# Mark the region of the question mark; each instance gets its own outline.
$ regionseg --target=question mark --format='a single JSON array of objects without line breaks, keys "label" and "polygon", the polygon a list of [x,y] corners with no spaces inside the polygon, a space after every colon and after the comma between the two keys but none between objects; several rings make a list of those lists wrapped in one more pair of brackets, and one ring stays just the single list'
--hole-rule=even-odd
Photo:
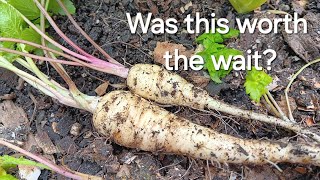
[{"label": "question mark", "polygon": [[268,49],[264,51],[263,54],[266,55],[270,53],[272,53],[272,56],[269,60],[268,58],[267,64],[268,68],[267,66],[267,70],[271,70],[271,63],[276,59],[277,55],[276,51],[272,49]]}]

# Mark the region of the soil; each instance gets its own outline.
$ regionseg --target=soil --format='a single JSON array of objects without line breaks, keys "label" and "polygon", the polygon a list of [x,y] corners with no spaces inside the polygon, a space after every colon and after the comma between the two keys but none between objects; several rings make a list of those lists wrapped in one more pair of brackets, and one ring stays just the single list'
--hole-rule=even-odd
[{"label": "soil", "polygon": [[[28,137],[33,137],[37,143],[29,150],[35,153],[39,153],[53,160],[58,164],[63,164],[69,168],[80,172],[104,177],[106,179],[239,179],[320,179],[320,169],[314,166],[282,163],[277,165],[283,172],[271,165],[256,166],[252,165],[244,165],[220,164],[174,155],[155,154],[122,147],[110,142],[107,137],[100,136],[92,126],[91,114],[77,109],[67,107],[44,95],[25,83],[18,82],[18,77],[6,70],[0,69],[0,95],[15,93],[14,103],[24,109],[30,122],[28,130],[24,130],[15,140],[26,141]],[[234,17],[245,18],[264,17],[273,18],[279,15],[258,12],[245,15],[240,15],[235,12],[228,1],[193,0],[190,7],[181,12],[181,8],[186,7],[190,0],[145,1],[131,0],[100,0],[84,1],[74,0],[77,11],[74,16],[76,20],[85,31],[115,59],[129,67],[137,63],[155,63],[152,57],[152,53],[157,43],[167,41],[183,45],[188,49],[196,49],[195,35],[185,33],[186,27],[182,22],[186,15],[191,13],[200,12],[201,16],[209,18],[211,13],[215,12],[217,18],[226,17],[234,24]],[[314,47],[313,52],[308,48],[304,49],[305,53],[294,47],[299,47],[299,43],[303,45],[309,40],[318,46],[320,37],[320,0],[309,1],[305,8],[297,6],[294,1],[280,0],[272,0],[263,6],[261,10],[276,8],[290,13],[298,10],[301,17],[307,16],[314,31],[307,36],[290,37],[284,33],[263,35],[258,33],[252,34],[242,34],[239,38],[228,41],[227,45],[243,50],[251,49],[262,51],[268,48],[275,49],[279,55],[272,65],[272,70],[267,72],[277,79],[275,86],[270,92],[283,108],[284,89],[289,82],[288,78],[297,71],[307,62],[319,55],[319,46]],[[255,139],[267,138],[277,140],[289,137],[293,140],[301,140],[291,132],[258,122],[205,114],[184,107],[166,107],[166,109],[202,125],[214,128],[218,131],[239,137]],[[303,126],[311,122],[317,125],[320,121],[320,65],[314,65],[306,69],[293,84],[288,95],[296,105],[293,116]],[[264,113],[270,113],[263,103],[258,104],[251,102],[243,87],[245,72],[234,72],[223,79],[223,84],[215,84],[211,82],[205,87],[210,94],[226,102],[242,108]],[[151,33],[145,34],[140,32],[131,35],[125,13],[135,15],[138,11],[145,15],[150,11],[157,17],[164,19],[171,17],[178,20],[179,33],[173,35],[155,35]],[[96,95],[95,89],[105,80],[112,84],[119,84],[124,83],[124,79],[80,67],[66,67],[67,71],[83,93],[91,95]],[[62,30],[70,38],[86,51],[96,56],[103,58],[75,29],[65,17],[53,17]],[[62,80],[53,69],[44,63],[41,67],[43,71],[65,86]],[[60,176],[44,170],[39,179],[65,179]],[[63,44],[66,43],[49,29],[50,34]],[[178,71],[183,76],[188,78],[188,72]],[[2,153],[12,153],[7,149],[0,149]],[[115,87],[109,86],[107,91],[113,91]],[[1,131],[0,137],[5,137],[5,131]]]}]

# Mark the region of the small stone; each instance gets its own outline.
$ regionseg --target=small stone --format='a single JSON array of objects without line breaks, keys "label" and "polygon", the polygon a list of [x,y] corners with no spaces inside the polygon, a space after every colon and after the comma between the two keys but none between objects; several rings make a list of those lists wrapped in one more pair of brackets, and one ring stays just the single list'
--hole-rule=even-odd
[{"label": "small stone", "polygon": [[92,136],[92,132],[90,131],[88,131],[84,133],[84,139],[87,139],[91,137]]},{"label": "small stone", "polygon": [[184,7],[180,7],[181,14],[182,13],[186,12],[185,11]]},{"label": "small stone", "polygon": [[80,133],[82,126],[80,123],[75,123],[71,126],[70,133],[71,134],[75,136],[78,136]]},{"label": "small stone", "polygon": [[17,84],[16,89],[20,91],[21,90],[23,89],[25,81],[21,78],[19,78],[18,81],[18,86]]},{"label": "small stone", "polygon": [[52,128],[55,133],[58,133],[58,128],[57,130],[58,123],[56,122],[52,122]]},{"label": "small stone", "polygon": [[83,78],[87,77],[87,74],[86,73],[82,73],[81,75]]}]

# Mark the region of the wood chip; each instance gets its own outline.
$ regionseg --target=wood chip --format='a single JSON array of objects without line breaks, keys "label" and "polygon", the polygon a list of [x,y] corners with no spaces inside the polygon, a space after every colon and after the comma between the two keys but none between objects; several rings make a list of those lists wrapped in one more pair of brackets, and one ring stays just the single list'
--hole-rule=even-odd
[{"label": "wood chip", "polygon": [[307,169],[304,167],[295,167],[297,168],[293,169],[301,174],[306,174],[307,173]]},{"label": "wood chip", "polygon": [[191,76],[190,78],[192,79],[192,83],[193,81],[195,85],[202,88],[206,87],[209,83],[210,82],[210,78],[202,76]]},{"label": "wood chip", "polygon": [[[320,57],[320,48],[318,45],[320,41],[320,34],[317,32],[320,25],[320,21],[318,19],[320,18],[320,14],[316,14],[309,12],[303,17],[307,22],[308,28],[308,33],[303,33],[303,29],[301,28],[304,26],[299,26],[299,28],[298,33],[295,33],[289,34],[284,31],[281,32],[283,32],[283,36],[285,40],[294,52],[301,58],[307,62],[309,62],[319,57]],[[289,29],[293,28],[294,23],[293,22],[289,24]]]},{"label": "wood chip", "polygon": [[103,83],[96,88],[95,91],[96,92],[98,96],[102,96],[107,93],[106,92],[106,91],[109,85],[109,82],[105,82]]},{"label": "wood chip", "polygon": [[125,165],[122,165],[119,171],[116,176],[116,177],[121,178],[130,178],[131,176],[130,171],[128,165],[124,164]]},{"label": "wood chip", "polygon": [[0,100],[12,100],[16,98],[16,95],[13,93],[9,93],[11,94],[6,94],[2,96],[0,96]]},{"label": "wood chip", "polygon": [[309,116],[305,116],[307,117],[304,117],[304,121],[306,122],[307,126],[309,126],[309,127],[314,125],[315,123],[313,118]]},{"label": "wood chip", "polygon": [[173,54],[173,56],[170,60],[169,65],[170,63],[170,66],[174,65],[174,59],[175,59],[174,55],[175,49],[178,49],[179,51],[179,55],[183,55],[187,57],[188,58],[193,55],[194,51],[192,50],[187,50],[182,44],[178,44],[166,42],[157,42],[156,48],[154,50],[153,54],[155,62],[156,62],[160,64],[165,65],[165,59],[162,57],[165,55],[166,51],[169,51],[172,56]]},{"label": "wood chip", "polygon": [[39,129],[38,130],[38,131],[35,136],[35,139],[38,145],[43,151],[46,154],[54,154],[59,152],[55,145],[54,145],[46,132]]},{"label": "wood chip", "polygon": [[20,126],[26,125],[28,123],[28,119],[26,114],[24,110],[20,107],[16,106],[11,100],[6,100],[1,103],[0,104],[0,122],[5,126],[3,127],[14,129]]},{"label": "wood chip", "polygon": [[37,143],[33,134],[31,133],[29,133],[27,139],[27,140],[23,145],[23,149],[27,150],[28,151],[34,151],[39,149],[40,151],[40,148]]},{"label": "wood chip", "polygon": [[19,78],[18,81],[18,85],[16,87],[17,90],[21,91],[23,89],[25,81],[21,78]]}]

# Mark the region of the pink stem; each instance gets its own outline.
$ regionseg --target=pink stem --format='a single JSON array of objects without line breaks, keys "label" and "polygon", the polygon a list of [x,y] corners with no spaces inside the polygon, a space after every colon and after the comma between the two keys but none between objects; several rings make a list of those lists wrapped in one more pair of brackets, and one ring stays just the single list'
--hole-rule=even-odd
[{"label": "pink stem", "polygon": [[56,0],[67,16],[68,18],[75,27],[89,42],[100,52],[106,57],[108,61],[114,64],[121,64],[114,59],[108,54],[93,40],[90,37],[77,23],[73,18],[66,8],[64,4],[60,1],[62,0]]},{"label": "pink stem", "polygon": [[5,41],[11,42],[20,43],[35,47],[39,49],[42,49],[46,51],[51,52],[55,54],[59,55],[67,59],[71,60],[75,62],[78,62],[79,65],[81,64],[79,62],[86,63],[68,54],[66,54],[62,52],[52,49],[46,46],[42,45],[27,41],[19,39],[9,38],[1,38],[0,36],[0,42]]},{"label": "pink stem", "polygon": [[56,59],[40,56],[35,55],[27,53],[26,53],[19,51],[6,48],[0,48],[0,51],[9,52],[7,53],[17,54],[23,56],[29,57],[35,59],[46,61],[59,63],[62,64],[77,66],[84,66],[76,62],[72,62],[63,60]]},{"label": "pink stem", "polygon": [[[99,61],[106,62],[89,54],[83,50],[73,42],[64,34],[51,17],[48,13],[41,5],[37,0],[33,0],[36,4],[37,6],[47,19],[48,21],[55,30],[59,35],[61,37],[71,46],[76,50],[88,58],[89,62],[94,63],[98,63]],[[116,64],[119,66],[125,67],[124,66],[118,63]],[[100,63],[100,65],[105,64],[107,63]]]},{"label": "pink stem", "polygon": [[61,37],[71,46],[79,52],[85,56],[90,56],[88,57],[92,56],[87,53],[74,43],[67,37],[66,36],[56,24],[47,12],[43,7],[38,1],[39,0],[34,0],[34,2],[51,25],[59,35]]},{"label": "pink stem", "polygon": [[[93,65],[95,64],[90,65],[86,65],[86,67],[87,67],[103,72],[112,74],[125,78],[127,77],[128,73],[129,70],[122,65],[121,66],[119,65],[114,64],[95,58],[94,60],[96,60],[104,62],[104,63],[101,64],[104,66]],[[55,46],[59,48],[65,52],[71,55],[80,59],[88,62],[92,62],[93,61],[93,59],[79,54],[72,51],[66,48],[55,41],[53,40],[44,33],[39,29],[30,21],[25,16],[21,14],[21,16],[28,25],[32,28],[45,39],[49,42],[53,44]],[[93,62],[93,63],[97,63],[95,62]]]},{"label": "pink stem", "polygon": [[10,143],[5,141],[5,140],[0,139],[0,144],[1,144],[5,146],[23,154],[47,166],[57,173],[69,178],[71,178],[77,180],[82,180],[82,177],[66,170],[63,168],[56,165],[52,163],[48,160],[46,159],[31,153],[21,148]]}]

